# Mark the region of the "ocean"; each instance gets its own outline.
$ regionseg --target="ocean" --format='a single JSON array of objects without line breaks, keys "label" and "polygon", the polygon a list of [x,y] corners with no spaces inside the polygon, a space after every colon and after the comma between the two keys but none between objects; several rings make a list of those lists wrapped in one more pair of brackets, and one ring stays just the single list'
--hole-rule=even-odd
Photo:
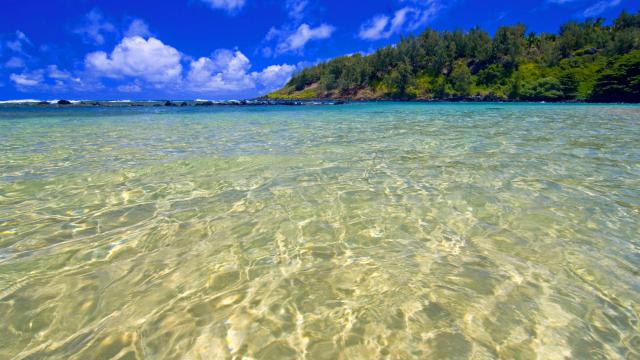
[{"label": "ocean", "polygon": [[487,359],[640,358],[640,105],[533,104],[357,103],[338,106],[262,106],[71,108],[3,107],[0,114],[0,358],[117,359],[149,358],[344,359]]}]

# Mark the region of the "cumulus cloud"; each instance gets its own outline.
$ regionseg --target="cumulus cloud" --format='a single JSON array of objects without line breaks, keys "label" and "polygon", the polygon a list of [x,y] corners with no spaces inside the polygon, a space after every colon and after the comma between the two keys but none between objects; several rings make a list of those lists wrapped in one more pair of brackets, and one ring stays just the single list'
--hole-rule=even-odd
[{"label": "cumulus cloud", "polygon": [[249,59],[244,54],[239,51],[223,50],[217,50],[211,58],[202,57],[191,62],[189,71],[187,78],[191,87],[195,89],[199,89],[216,92],[223,91],[235,91],[254,88],[256,84],[247,76],[247,72],[251,66]]},{"label": "cumulus cloud", "polygon": [[314,28],[305,23],[301,25],[293,32],[285,36],[276,46],[276,52],[280,54],[288,52],[301,52],[302,50],[309,41],[325,39],[330,38],[336,28],[327,24],[322,24]]},{"label": "cumulus cloud", "polygon": [[219,49],[209,57],[200,57],[196,59],[184,56],[176,49],[152,37],[146,40],[139,36],[125,37],[113,50],[110,54],[102,51],[92,52],[85,57],[85,71],[93,77],[127,80],[127,82],[118,86],[117,90],[121,92],[139,92],[149,85],[155,88],[162,86],[166,91],[179,91],[191,93],[230,94],[252,91],[270,91],[285,84],[298,67],[286,64],[271,65],[260,71],[251,71],[251,61],[239,50]]},{"label": "cumulus cloud", "polygon": [[174,82],[179,80],[182,72],[181,55],[176,49],[163,43],[159,40],[153,37],[146,40],[139,36],[125,37],[114,49],[110,54],[100,51],[88,54],[85,58],[85,65],[88,71],[96,75],[112,78],[134,77],[142,79],[155,84]]},{"label": "cumulus cloud", "polygon": [[226,11],[230,13],[234,13],[240,10],[245,4],[245,0],[200,0],[207,4],[211,7],[215,9],[221,9]]},{"label": "cumulus cloud", "polygon": [[[27,45],[34,47],[26,36],[19,31],[9,45],[3,44],[13,55],[3,65],[12,67],[14,71],[9,77],[11,83],[17,90],[27,92],[37,91],[63,93],[67,91],[76,91],[91,92],[104,88],[103,79],[111,79],[115,84],[111,90],[123,93],[138,93],[148,90],[165,94],[190,94],[224,96],[247,96],[251,94],[259,94],[274,90],[285,84],[299,67],[297,65],[277,64],[253,71],[251,61],[240,51],[223,49],[215,51],[210,57],[193,58],[164,43],[150,34],[148,25],[140,19],[135,19],[130,22],[124,37],[109,51],[94,51],[84,55],[84,61],[73,68],[65,69],[56,64],[30,69],[30,65],[43,63],[42,59],[33,60],[27,55],[21,55]],[[283,39],[288,41],[287,49],[300,49],[310,40],[325,37],[323,27],[312,28],[305,24],[301,30],[289,34]]]},{"label": "cumulus cloud", "polygon": [[214,93],[231,92],[236,92],[254,89],[270,90],[282,86],[292,75],[296,67],[288,64],[278,65],[272,65],[259,72],[249,72],[252,63],[243,53],[237,50],[233,51],[225,49],[215,51],[211,58],[204,57],[191,61],[187,76],[188,86],[191,91],[205,91]]},{"label": "cumulus cloud", "polygon": [[403,31],[413,31],[426,24],[432,18],[443,8],[443,4],[437,0],[427,0],[423,1],[404,1],[412,4],[403,7],[395,11],[392,16],[384,14],[380,14],[375,16],[361,25],[358,36],[362,39],[367,40],[376,40],[388,38]]},{"label": "cumulus cloud", "polygon": [[292,65],[286,64],[280,65],[273,65],[269,66],[260,72],[251,74],[258,82],[261,85],[268,91],[276,90],[286,84],[287,81],[291,78],[293,74],[297,69],[297,67]]},{"label": "cumulus cloud", "polygon": [[74,29],[74,33],[82,36],[85,42],[96,45],[102,45],[105,41],[105,35],[108,33],[112,33],[116,32],[115,26],[109,22],[105,20],[101,12],[96,9],[94,9],[87,14],[86,14],[81,25]]}]

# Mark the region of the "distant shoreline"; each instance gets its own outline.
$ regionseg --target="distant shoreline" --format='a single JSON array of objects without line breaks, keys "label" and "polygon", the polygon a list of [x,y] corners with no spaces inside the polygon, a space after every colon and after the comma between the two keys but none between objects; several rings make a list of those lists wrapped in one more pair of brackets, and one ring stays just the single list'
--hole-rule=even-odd
[{"label": "distant shoreline", "polygon": [[326,106],[341,105],[351,103],[411,103],[422,104],[434,103],[494,103],[515,104],[519,103],[526,104],[621,104],[636,105],[640,103],[626,102],[595,102],[571,100],[559,101],[530,101],[480,98],[469,97],[467,98],[435,99],[391,99],[387,98],[354,100],[350,99],[269,99],[261,98],[245,100],[212,101],[192,100],[124,100],[120,101],[108,100],[67,100],[45,101],[28,100],[22,101],[18,100],[0,101],[0,109],[5,108],[61,109],[68,108],[90,108],[94,107],[113,108],[144,107],[169,108],[186,107],[217,107],[221,106],[230,107],[277,106]]}]

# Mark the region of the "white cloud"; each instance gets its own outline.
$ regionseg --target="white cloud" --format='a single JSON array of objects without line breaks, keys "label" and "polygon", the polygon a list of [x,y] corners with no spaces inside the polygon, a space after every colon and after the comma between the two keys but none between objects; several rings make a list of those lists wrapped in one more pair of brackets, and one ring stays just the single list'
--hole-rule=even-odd
[{"label": "white cloud", "polygon": [[221,9],[231,13],[237,12],[239,10],[245,5],[245,0],[200,0],[215,9]]},{"label": "white cloud", "polygon": [[390,36],[385,30],[389,21],[389,17],[385,15],[378,15],[367,22],[361,26],[359,34],[360,38],[368,40],[376,40],[381,38]]},{"label": "white cloud", "polygon": [[297,69],[297,67],[292,65],[286,64],[281,65],[272,65],[264,69],[258,73],[252,73],[252,76],[268,91],[276,90],[281,87],[291,78],[293,74]]},{"label": "white cloud", "polygon": [[134,83],[130,84],[126,84],[118,86],[117,89],[118,91],[128,93],[134,93],[141,92],[142,88],[139,83]]},{"label": "white cloud", "polygon": [[586,9],[585,9],[583,13],[584,17],[594,17],[599,15],[609,8],[617,6],[621,3],[621,0],[604,0],[596,3]]},{"label": "white cloud", "polygon": [[316,27],[312,27],[309,23],[303,22],[310,10],[311,0],[287,0],[283,2],[288,19],[285,24],[279,27],[271,27],[265,37],[261,46],[257,51],[264,57],[274,57],[287,53],[293,53],[302,54],[307,43],[314,40],[320,40],[330,38],[336,29],[334,26],[324,23]]},{"label": "white cloud", "polygon": [[268,58],[272,56],[273,54],[273,50],[269,47],[268,46],[261,49],[260,48],[260,53],[261,53],[263,57]]},{"label": "white cloud", "polygon": [[[23,32],[17,30],[15,40],[7,42],[7,47],[17,55],[12,56],[4,65],[8,68],[22,68],[21,73],[15,72],[10,74],[9,78],[19,91],[62,91],[70,89],[81,90],[94,90],[102,86],[91,81],[85,82],[79,77],[71,72],[59,69],[57,65],[51,65],[33,70],[29,70],[28,66],[42,62],[42,60],[28,54],[26,50],[31,50],[36,47]],[[49,51],[48,47],[40,46],[39,48],[42,53]]]},{"label": "white cloud", "polygon": [[32,71],[26,71],[20,74],[15,73],[10,75],[10,79],[15,85],[18,90],[23,91],[27,91],[37,89],[41,91],[65,91],[70,89],[86,91],[95,90],[101,87],[101,85],[92,83],[85,83],[80,78],[73,75],[67,71],[58,69],[57,65],[50,65],[43,69],[39,69]]},{"label": "white cloud", "polygon": [[[581,15],[586,18],[590,17],[594,17],[598,16],[608,9],[619,5],[623,0],[601,0],[593,4],[577,15]],[[581,0],[547,0],[547,3],[549,3],[561,5],[579,2]]]},{"label": "white cloud", "polygon": [[14,53],[21,55],[23,57],[31,57],[27,54],[26,47],[33,47],[33,44],[27,36],[21,31],[17,30],[15,33],[15,40],[10,40],[6,42],[6,47]]},{"label": "white cloud", "polygon": [[82,24],[74,30],[74,33],[81,35],[84,41],[96,45],[104,45],[106,33],[112,33],[116,32],[115,26],[109,22],[105,20],[101,12],[96,9],[94,9],[86,14]]},{"label": "white cloud", "polygon": [[[117,86],[119,92],[142,92],[149,84],[157,89],[161,86],[168,92],[175,92],[222,95],[270,91],[280,87],[287,82],[298,67],[286,64],[271,65],[261,71],[251,71],[251,62],[241,51],[222,49],[215,51],[211,57],[201,57],[196,59],[182,55],[179,51],[155,38],[144,39],[138,36],[124,38],[110,54],[100,51],[88,54],[85,58],[86,73],[97,78],[103,77],[132,80]],[[50,68],[50,75],[58,68]],[[188,66],[183,68],[182,62],[187,62]]]},{"label": "white cloud", "polygon": [[420,10],[408,7],[403,8],[396,11],[393,18],[392,18],[389,31],[393,33],[400,32],[402,28],[409,19],[409,16],[415,12],[416,16],[420,15]]},{"label": "white cloud", "polygon": [[[234,96],[253,96],[277,89],[285,84],[299,67],[297,65],[279,64],[270,65],[258,71],[251,71],[251,61],[239,50],[217,50],[209,57],[192,58],[154,37],[144,38],[140,35],[148,34],[149,27],[142,20],[134,19],[130,24],[127,34],[134,36],[126,36],[109,51],[94,51],[85,55],[83,68],[65,69],[53,64],[32,70],[24,66],[10,74],[9,79],[17,90],[27,92],[37,91],[63,93],[70,91],[94,92],[105,87],[100,81],[106,78],[117,80],[112,90],[124,93],[139,93],[149,89],[158,94],[192,94],[213,95],[221,97]],[[310,40],[324,37],[334,30],[326,31],[326,26],[311,28],[306,25],[301,30],[276,39],[288,39],[289,49],[300,49]],[[23,51],[25,44],[31,44],[24,33],[17,33],[16,40],[11,42],[12,51]],[[36,63],[28,59],[28,55],[16,54],[9,64],[15,66]]]},{"label": "white cloud", "polygon": [[277,38],[282,36],[283,31],[279,30],[272,26],[266,35],[265,38],[266,41],[270,41]]},{"label": "white cloud", "polygon": [[42,70],[39,70],[31,72],[27,72],[20,74],[16,74],[14,73],[9,76],[10,80],[14,82],[16,86],[20,89],[35,87],[42,85],[44,79]]},{"label": "white cloud", "polygon": [[88,54],[85,58],[85,67],[95,75],[112,78],[135,77],[157,84],[179,81],[182,72],[181,55],[175,48],[164,44],[159,40],[155,38],[144,39],[138,36],[124,38],[114,49],[110,54],[100,51]]},{"label": "white cloud", "polygon": [[272,65],[259,72],[249,72],[252,63],[242,52],[223,49],[216,51],[211,58],[202,57],[190,63],[190,69],[187,75],[187,85],[190,90],[196,92],[210,92],[214,93],[237,92],[257,89],[269,91],[284,85],[295,71],[296,67],[288,64],[278,65]]},{"label": "white cloud", "polygon": [[187,79],[191,88],[211,91],[237,91],[245,89],[250,89],[255,87],[253,81],[246,75],[251,65],[250,61],[244,54],[239,51],[223,50],[217,50],[211,58],[202,57],[191,62]]},{"label": "white cloud", "polygon": [[60,70],[57,65],[49,65],[47,68],[49,78],[59,80],[64,80],[71,79],[72,77],[71,73],[67,71],[63,70]]},{"label": "white cloud", "polygon": [[10,68],[20,68],[25,67],[25,63],[23,59],[19,57],[13,56],[5,63],[5,67]]},{"label": "white cloud", "polygon": [[306,23],[299,26],[295,31],[284,38],[284,40],[279,43],[276,48],[276,52],[280,54],[288,52],[300,52],[309,41],[325,39],[329,38],[335,30],[335,27],[325,24],[312,28]]},{"label": "white cloud", "polygon": [[150,32],[148,24],[144,21],[140,19],[134,19],[125,33],[125,37],[130,37],[139,36],[144,38],[148,38],[152,36],[152,33]]},{"label": "white cloud", "polygon": [[304,18],[305,12],[308,6],[308,0],[286,0],[285,7],[287,11],[288,17],[296,21],[300,21]]},{"label": "white cloud", "polygon": [[362,39],[367,40],[375,40],[388,38],[403,31],[413,31],[426,24],[432,18],[443,8],[443,4],[438,0],[413,1],[409,0],[403,2],[410,2],[411,5],[403,7],[395,11],[392,17],[387,15],[381,14],[375,16],[361,25],[358,36]]}]

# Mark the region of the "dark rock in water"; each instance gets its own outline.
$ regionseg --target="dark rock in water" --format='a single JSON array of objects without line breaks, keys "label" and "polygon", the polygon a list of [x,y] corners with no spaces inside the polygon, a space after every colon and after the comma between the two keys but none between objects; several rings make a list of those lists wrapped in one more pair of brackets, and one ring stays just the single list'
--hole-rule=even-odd
[{"label": "dark rock in water", "polygon": [[66,100],[60,100],[56,103],[59,105],[71,105],[72,103],[70,101]]},{"label": "dark rock in water", "polygon": [[337,100],[332,104],[337,105],[343,105],[347,103],[343,100]]},{"label": "dark rock in water", "polygon": [[447,100],[452,101],[459,101],[482,102],[498,102],[505,101],[506,99],[499,96],[491,92],[487,94],[478,94],[466,97],[455,97]]},{"label": "dark rock in water", "polygon": [[164,106],[178,106],[170,101],[166,101],[164,104]]},{"label": "dark rock in water", "polygon": [[298,101],[282,101],[280,104],[280,105],[293,106],[299,105],[303,105],[303,103]]},{"label": "dark rock in water", "polygon": [[49,105],[50,103],[46,101],[41,101],[36,104],[38,105]]},{"label": "dark rock in water", "polygon": [[505,98],[500,96],[491,92],[489,93],[483,97],[482,101],[495,102],[504,101],[507,99]]},{"label": "dark rock in water", "polygon": [[188,103],[187,102],[183,102],[179,105],[182,107],[184,107],[188,106]]},{"label": "dark rock in water", "polygon": [[211,106],[215,104],[211,101],[205,101],[203,102],[198,102],[197,101],[196,106]]}]

